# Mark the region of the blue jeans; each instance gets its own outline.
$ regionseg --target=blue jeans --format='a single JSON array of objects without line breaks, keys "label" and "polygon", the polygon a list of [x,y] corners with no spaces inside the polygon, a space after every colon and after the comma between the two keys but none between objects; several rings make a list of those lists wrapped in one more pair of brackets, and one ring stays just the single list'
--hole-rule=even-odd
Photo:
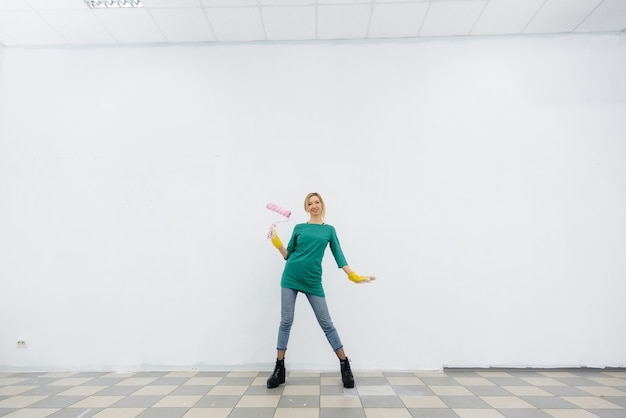
[{"label": "blue jeans", "polygon": [[[281,319],[279,329],[277,345],[277,350],[286,350],[294,317],[296,299],[299,291],[293,289],[281,288]],[[334,326],[328,310],[325,298],[309,294],[305,294],[314,312],[318,322],[325,334],[334,352],[343,347],[337,331]]]}]

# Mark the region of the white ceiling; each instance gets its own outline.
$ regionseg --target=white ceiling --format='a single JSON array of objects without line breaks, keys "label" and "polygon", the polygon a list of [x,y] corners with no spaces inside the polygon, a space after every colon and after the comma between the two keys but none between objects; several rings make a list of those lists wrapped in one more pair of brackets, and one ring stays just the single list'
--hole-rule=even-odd
[{"label": "white ceiling", "polygon": [[21,46],[95,45],[267,41],[394,38],[529,34],[618,32],[626,30],[626,0],[142,0],[144,7],[135,9],[126,8],[90,9],[83,0],[0,0],[0,44],[8,47]]}]

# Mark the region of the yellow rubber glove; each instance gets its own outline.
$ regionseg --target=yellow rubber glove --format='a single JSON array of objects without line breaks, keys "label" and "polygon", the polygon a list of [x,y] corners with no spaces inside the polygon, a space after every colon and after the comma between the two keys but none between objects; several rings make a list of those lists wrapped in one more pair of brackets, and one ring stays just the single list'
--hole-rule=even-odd
[{"label": "yellow rubber glove", "polygon": [[348,275],[349,280],[350,280],[356,283],[367,282],[371,281],[370,280],[369,278],[365,276],[361,276],[357,274],[353,271],[351,271]]},{"label": "yellow rubber glove", "polygon": [[272,230],[272,232],[271,241],[275,248],[280,249],[283,245],[276,231],[274,230]]}]

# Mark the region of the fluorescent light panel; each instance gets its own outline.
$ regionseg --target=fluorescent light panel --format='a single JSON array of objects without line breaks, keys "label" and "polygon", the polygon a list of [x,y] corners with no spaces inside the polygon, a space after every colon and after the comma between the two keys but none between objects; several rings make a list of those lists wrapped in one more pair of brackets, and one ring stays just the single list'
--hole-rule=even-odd
[{"label": "fluorescent light panel", "polygon": [[99,8],[138,8],[143,7],[141,0],[84,0],[87,5],[92,9]]}]

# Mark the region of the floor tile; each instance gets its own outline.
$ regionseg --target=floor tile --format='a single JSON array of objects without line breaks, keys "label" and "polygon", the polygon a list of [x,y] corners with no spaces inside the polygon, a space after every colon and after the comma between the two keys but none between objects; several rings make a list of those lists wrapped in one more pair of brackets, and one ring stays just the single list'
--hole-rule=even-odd
[{"label": "floor tile", "polygon": [[213,386],[188,385],[182,385],[184,386],[179,386],[169,393],[169,395],[183,396],[187,396],[198,395],[203,396],[207,394],[213,387]]},{"label": "floor tile", "polygon": [[562,369],[558,370],[476,369],[448,369],[441,371],[356,371],[356,388],[343,388],[339,372],[289,371],[286,384],[274,389],[266,388],[267,371],[145,371],[133,373],[103,372],[35,373],[30,372],[16,373],[0,372],[0,417],[23,418],[201,418],[282,418],[356,418],[375,417],[484,418],[496,417],[513,418],[582,418],[587,417],[626,418],[626,370]]},{"label": "floor tile", "polygon": [[247,395],[282,395],[284,391],[287,387],[295,388],[299,386],[293,386],[281,385],[276,388],[269,388],[265,385],[262,386],[258,385],[250,385],[244,394]]},{"label": "floor tile", "polygon": [[520,377],[520,379],[529,384],[536,386],[568,386],[564,383],[550,377]]},{"label": "floor tile", "polygon": [[588,393],[579,389],[564,385],[565,386],[541,386],[540,388],[545,391],[555,396],[588,396]]},{"label": "floor tile", "polygon": [[240,400],[241,396],[235,395],[206,395],[199,400],[194,406],[194,408],[222,408],[235,407]]},{"label": "floor tile", "polygon": [[112,407],[119,408],[150,408],[160,400],[163,396],[155,395],[133,395],[120,399],[119,401],[112,405]]},{"label": "floor tile", "polygon": [[611,402],[621,406],[621,407],[626,408],[626,396],[621,396],[619,397],[607,397],[607,401],[608,400]]},{"label": "floor tile", "polygon": [[131,377],[126,379],[125,379],[117,383],[117,385],[136,386],[145,386],[150,384],[158,378],[154,377]]},{"label": "floor tile", "polygon": [[547,370],[549,371],[543,371],[539,373],[541,374],[548,377],[561,378],[567,378],[576,377],[577,375],[573,373],[565,371],[551,371]]},{"label": "floor tile", "polygon": [[381,395],[396,396],[396,393],[391,386],[387,385],[380,386],[376,386],[358,386],[357,391],[360,396],[372,396]]},{"label": "floor tile", "polygon": [[440,398],[448,407],[453,409],[460,408],[464,409],[469,408],[477,408],[482,409],[491,407],[490,405],[480,398],[475,396],[440,396]]},{"label": "floor tile", "polygon": [[216,385],[225,386],[248,386],[252,384],[256,377],[245,377],[247,376],[239,377],[232,377],[228,376],[230,377],[225,377],[220,380]]},{"label": "floor tile", "polygon": [[3,386],[5,387],[0,387],[0,396],[13,396],[25,393],[38,387],[39,386]]},{"label": "floor tile", "polygon": [[459,384],[465,386],[495,386],[495,384],[487,379],[483,377],[455,377],[454,380]]},{"label": "floor tile", "polygon": [[332,396],[328,396],[322,395],[320,398],[320,406],[322,409],[333,408],[361,408],[362,406],[361,402],[359,397]]},{"label": "floor tile", "polygon": [[8,414],[3,417],[8,418],[42,418],[49,417],[53,414],[59,410],[57,409],[41,409],[37,408],[37,409],[24,408],[13,412]]},{"label": "floor tile", "polygon": [[0,401],[0,408],[24,408],[42,400],[46,398],[46,396],[23,396],[19,395],[15,396]]},{"label": "floor tile", "polygon": [[505,409],[498,411],[502,414],[507,418],[550,418],[552,416],[543,411],[538,409],[530,409],[524,408],[526,409]]},{"label": "floor tile", "polygon": [[608,386],[576,386],[577,389],[581,390],[590,394],[594,396],[605,397],[611,397],[626,396],[626,392],[619,390],[614,387]]},{"label": "floor tile", "polygon": [[278,406],[280,408],[319,408],[320,404],[320,399],[319,395],[291,395],[287,396],[281,396]]},{"label": "floor tile", "polygon": [[588,411],[584,410],[558,409],[545,409],[544,411],[554,418],[598,418],[598,416]]},{"label": "floor tile", "polygon": [[93,378],[68,378],[70,377],[58,380],[53,381],[55,382],[50,383],[50,385],[59,386],[78,386],[87,382]]},{"label": "floor tile", "polygon": [[105,386],[107,387],[118,383],[124,380],[125,379],[121,377],[115,378],[99,377],[90,380],[84,383],[84,385],[93,386]]},{"label": "floor tile", "polygon": [[400,398],[404,404],[408,408],[420,408],[433,409],[437,408],[446,409],[448,408],[447,404],[440,399],[439,397],[435,396],[400,396]]},{"label": "floor tile", "polygon": [[361,408],[321,408],[320,411],[320,418],[366,418],[364,410]]},{"label": "floor tile", "polygon": [[[288,377],[286,383],[290,385],[319,385],[320,383],[320,377]],[[336,384],[340,384],[340,378],[337,378],[335,385]]]},{"label": "floor tile", "polygon": [[602,418],[622,418],[626,417],[626,414],[624,410],[608,409],[590,409],[588,411]]},{"label": "floor tile", "polygon": [[[148,385],[150,386],[145,386],[135,391],[132,395],[159,395],[163,396],[169,394],[177,388],[177,386],[173,386],[163,385],[158,386]],[[130,387],[135,388],[135,385]],[[120,386],[123,387],[125,386]]]},{"label": "floor tile", "polygon": [[501,386],[523,386],[528,385],[527,381],[523,380],[522,378],[510,377],[487,377],[487,379],[493,383],[498,385]]},{"label": "floor tile", "polygon": [[409,409],[408,411],[412,417],[417,418],[458,418],[458,416],[455,412],[450,409]]},{"label": "floor tile", "polygon": [[499,386],[469,386],[465,388],[474,395],[481,396],[510,396],[512,393],[505,389]]},{"label": "floor tile", "polygon": [[412,385],[425,385],[419,378],[414,376],[410,377],[411,376],[386,376],[387,382],[392,385],[401,385],[405,386]]},{"label": "floor tile", "polygon": [[186,378],[188,379],[195,376],[198,372],[180,371],[174,371],[166,374],[165,377],[180,378]]},{"label": "floor tile", "polygon": [[275,408],[237,408],[232,410],[228,417],[229,418],[273,418],[275,413]]},{"label": "floor tile", "polygon": [[191,379],[187,377],[161,377],[151,382],[151,385],[161,386],[176,386],[181,385],[187,382],[187,381]]},{"label": "floor tile", "polygon": [[298,385],[296,386],[285,386],[282,395],[286,396],[291,395],[320,395],[320,385]]},{"label": "floor tile", "polygon": [[44,399],[31,405],[30,404],[30,408],[64,408],[77,403],[86,398],[82,396],[52,396]]},{"label": "floor tile", "polygon": [[[192,408],[181,418],[228,418],[228,416],[232,410],[232,408]],[[113,418],[118,418],[116,417],[110,417]]]},{"label": "floor tile", "polygon": [[188,408],[149,408],[144,411],[137,416],[137,418],[181,418],[188,410]]},{"label": "floor tile", "polygon": [[402,408],[364,408],[366,418],[411,418],[410,413],[406,409]]},{"label": "floor tile", "polygon": [[319,408],[278,408],[274,414],[273,418],[319,418]]},{"label": "floor tile", "polygon": [[268,407],[276,408],[281,397],[279,396],[242,396],[237,405],[235,406],[238,408],[270,408]]},{"label": "floor tile", "polygon": [[[320,372],[302,371],[293,371],[289,372],[289,377],[312,377],[316,378],[321,377],[321,373]],[[339,377],[339,375],[337,372],[337,377]]]},{"label": "floor tile", "polygon": [[162,398],[156,403],[152,407],[156,408],[165,407],[185,407],[190,408],[194,406],[203,396],[173,396],[169,395]]},{"label": "floor tile", "polygon": [[76,386],[72,387],[66,386],[56,386],[59,388],[65,388],[66,390],[57,394],[60,396],[89,396],[94,395],[107,388],[103,386]]},{"label": "floor tile", "polygon": [[472,396],[472,393],[466,388],[462,386],[430,386],[430,389],[437,395],[444,396],[442,395],[449,396]]},{"label": "floor tile", "polygon": [[111,408],[100,411],[92,417],[96,418],[136,418],[140,414],[145,411],[145,408]]},{"label": "floor tile", "polygon": [[95,393],[98,395],[109,396],[127,396],[132,394],[136,394],[137,391],[143,388],[140,386],[116,386],[114,385],[101,390]]},{"label": "floor tile", "polygon": [[85,410],[67,409],[61,409],[54,413],[48,416],[47,418],[78,418],[76,417],[85,418],[91,418],[103,410],[96,408],[90,408]]},{"label": "floor tile", "polygon": [[570,403],[559,397],[551,396],[552,397],[538,396],[521,396],[522,399],[530,404],[535,407],[541,409],[572,409],[577,408],[575,404]]},{"label": "floor tile", "polygon": [[490,409],[454,409],[454,412],[461,418],[504,418],[506,417],[496,410]]},{"label": "floor tile", "polygon": [[481,371],[477,372],[478,375],[487,378],[503,378],[512,377],[514,372],[496,371]]},{"label": "floor tile", "polygon": [[218,384],[222,379],[222,377],[193,377],[189,379],[184,383],[185,386],[189,385],[208,386],[214,386]]},{"label": "floor tile", "polygon": [[392,396],[381,395],[371,396],[367,395],[365,396],[360,396],[361,402],[364,408],[404,408],[404,404],[399,396]]},{"label": "floor tile", "polygon": [[532,405],[516,396],[484,396],[480,398],[487,403],[493,408],[498,409],[503,409],[512,408],[516,409],[529,408],[534,408]]},{"label": "floor tile", "polygon": [[430,386],[457,386],[460,384],[456,380],[452,378],[447,376],[443,376],[431,377],[426,376],[419,378],[423,383]]},{"label": "floor tile", "polygon": [[607,400],[596,397],[563,397],[563,401],[564,400],[584,409],[622,409],[622,407],[618,405]]},{"label": "floor tile", "polygon": [[411,385],[405,386],[402,385],[398,386],[394,385],[392,387],[394,391],[397,395],[401,395],[424,396],[433,396],[435,393],[426,386]]},{"label": "floor tile", "polygon": [[[371,376],[369,377],[355,377],[355,383],[357,387],[370,386],[381,386],[389,384],[386,377],[378,376]],[[341,380],[339,378],[337,384],[341,384]]]},{"label": "floor tile", "polygon": [[248,387],[246,386],[214,386],[208,393],[208,395],[243,395],[246,391]]},{"label": "floor tile", "polygon": [[505,386],[502,388],[514,395],[519,396],[552,396],[552,394],[538,387],[534,386]]}]

